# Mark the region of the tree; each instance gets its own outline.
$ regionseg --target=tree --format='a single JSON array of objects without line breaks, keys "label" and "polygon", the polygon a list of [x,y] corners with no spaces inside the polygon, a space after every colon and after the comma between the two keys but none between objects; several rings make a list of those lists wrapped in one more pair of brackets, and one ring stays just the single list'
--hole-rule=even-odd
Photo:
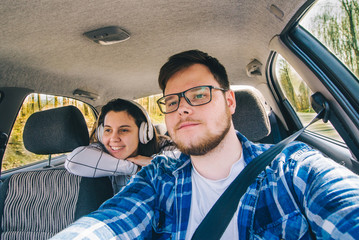
[{"label": "tree", "polygon": [[29,98],[30,102],[29,100],[30,110],[30,114],[34,113],[35,111],[35,95],[33,94],[31,94]]},{"label": "tree", "polygon": [[282,59],[280,61],[280,80],[279,80],[286,97],[293,107],[295,107],[296,111],[298,111],[298,105],[296,99],[296,95],[292,83],[290,75],[290,66],[287,61],[286,61]]},{"label": "tree", "polygon": [[300,111],[307,112],[311,111],[310,98],[310,94],[311,94],[310,90],[304,82],[303,81],[300,83],[299,90],[299,97],[298,95],[299,101],[300,109],[297,109]]},{"label": "tree", "polygon": [[83,104],[84,115],[87,116],[89,116],[89,112],[88,105],[87,104]]},{"label": "tree", "polygon": [[37,106],[39,111],[43,110],[42,109],[41,100],[40,94],[37,94]]},{"label": "tree", "polygon": [[59,104],[58,97],[56,96],[54,96],[54,108],[57,108]]},{"label": "tree", "polygon": [[330,48],[335,55],[348,66],[357,77],[359,77],[359,25],[359,4],[357,0],[336,0],[340,7],[338,12],[335,7],[327,4],[323,7],[318,15],[314,17],[312,26],[308,26],[310,31],[329,48]]}]

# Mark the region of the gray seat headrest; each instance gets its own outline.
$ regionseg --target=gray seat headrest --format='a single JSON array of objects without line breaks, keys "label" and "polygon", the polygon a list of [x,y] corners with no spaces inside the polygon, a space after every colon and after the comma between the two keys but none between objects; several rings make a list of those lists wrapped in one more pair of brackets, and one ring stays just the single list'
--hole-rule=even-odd
[{"label": "gray seat headrest", "polygon": [[158,134],[161,135],[166,135],[167,131],[166,125],[164,124],[158,123],[160,124],[155,124],[154,127],[155,127]]},{"label": "gray seat headrest", "polygon": [[264,98],[258,90],[249,86],[248,88],[242,88],[238,90],[234,90],[235,94],[236,102],[236,108],[235,112],[232,116],[234,128],[243,134],[247,138],[252,141],[257,141],[269,135],[271,131],[270,123],[269,118],[263,103]]},{"label": "gray seat headrest", "polygon": [[89,144],[89,134],[85,120],[79,109],[73,106],[67,106],[63,107],[33,113],[26,122],[23,134],[24,147],[31,152],[38,154],[55,154],[69,152],[80,146],[84,146]]}]

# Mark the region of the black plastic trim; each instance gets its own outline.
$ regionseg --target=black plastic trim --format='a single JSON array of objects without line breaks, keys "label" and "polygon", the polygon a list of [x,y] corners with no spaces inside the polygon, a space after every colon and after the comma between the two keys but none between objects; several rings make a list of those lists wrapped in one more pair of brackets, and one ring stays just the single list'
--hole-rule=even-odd
[{"label": "black plastic trim", "polygon": [[298,140],[302,141],[306,143],[316,149],[320,151],[328,157],[332,159],[338,163],[346,167],[355,173],[359,174],[358,164],[352,159],[351,154],[348,148],[339,142],[332,141],[331,139],[323,138],[323,136],[317,134],[306,130],[306,131],[299,136]]},{"label": "black plastic trim", "polygon": [[306,64],[321,81],[323,84],[346,112],[356,126],[359,128],[359,95],[357,94],[359,91],[359,87],[358,80],[342,63],[319,42],[313,37],[306,30],[299,26],[297,26],[288,33],[290,34],[281,36],[281,40]]},{"label": "black plastic trim", "polygon": [[[300,26],[296,26],[287,33],[280,36],[284,44],[305,63],[318,78],[345,112],[355,126],[359,129],[359,116],[358,112],[359,108],[359,97],[355,93],[359,92],[359,86],[358,81],[354,75],[332,54],[319,42],[304,29]],[[338,132],[351,150],[357,160],[359,157],[359,141],[357,136],[354,136],[349,126],[345,122],[342,115],[332,114],[329,119]]]},{"label": "black plastic trim", "polygon": [[276,61],[277,53],[273,52],[271,52],[267,64],[267,69],[266,73],[268,85],[281,112],[289,131],[288,134],[289,135],[300,129],[302,125],[298,117],[293,108],[286,98],[285,97],[279,86],[278,87],[277,79],[274,75],[273,70],[275,69],[275,65],[274,65]]}]

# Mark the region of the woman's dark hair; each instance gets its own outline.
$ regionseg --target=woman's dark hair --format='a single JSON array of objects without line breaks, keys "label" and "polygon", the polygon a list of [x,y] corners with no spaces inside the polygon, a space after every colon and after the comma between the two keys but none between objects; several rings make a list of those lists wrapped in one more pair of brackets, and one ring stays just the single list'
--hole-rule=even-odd
[{"label": "woman's dark hair", "polygon": [[163,92],[165,91],[165,88],[168,81],[174,74],[178,72],[195,64],[202,64],[208,67],[211,72],[221,87],[225,89],[229,89],[229,83],[227,74],[225,69],[223,65],[215,58],[208,55],[208,54],[198,50],[191,50],[183,52],[174,55],[170,57],[168,61],[164,64],[160,70],[158,81],[160,87]]},{"label": "woman's dark hair", "polygon": [[[119,99],[114,99],[110,101],[105,105],[101,109],[101,111],[95,126],[97,126],[93,130],[91,134],[91,142],[98,142],[98,140],[95,133],[100,125],[103,125],[106,114],[111,111],[120,112],[124,111],[134,118],[136,124],[139,130],[142,122],[148,122],[144,114],[140,108],[130,101],[118,98]],[[154,132],[154,136],[147,144],[143,144],[139,141],[138,152],[139,155],[147,156],[151,156],[159,152],[158,136],[156,131],[153,126]]]}]

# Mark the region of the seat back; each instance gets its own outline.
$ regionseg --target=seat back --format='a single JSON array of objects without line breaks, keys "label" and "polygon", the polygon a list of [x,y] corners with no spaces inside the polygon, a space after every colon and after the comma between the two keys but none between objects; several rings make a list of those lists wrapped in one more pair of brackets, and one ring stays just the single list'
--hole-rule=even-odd
[{"label": "seat back", "polygon": [[157,124],[154,125],[154,126],[156,130],[159,135],[168,135],[167,128],[165,124],[161,123]]},{"label": "seat back", "polygon": [[288,135],[281,121],[279,121],[277,117],[270,107],[266,105],[265,100],[262,94],[256,89],[252,87],[247,86],[243,86],[241,89],[234,90],[236,101],[236,108],[235,112],[232,116],[233,121],[235,129],[242,133],[248,139],[254,142],[269,143],[273,144],[277,143],[283,139]]},{"label": "seat back", "polygon": [[[59,232],[78,218],[95,210],[106,200],[113,195],[112,185],[108,177],[100,178],[85,178],[68,173],[63,167],[59,167],[15,173],[4,182],[0,189],[1,238],[2,239],[47,239]],[[35,113],[30,116],[25,126],[23,138],[25,147],[30,151],[39,154],[55,154],[69,152],[79,146],[89,144],[89,135],[85,121],[80,111],[72,106],[68,106]]]},{"label": "seat back", "polygon": [[268,115],[265,108],[259,91],[251,87],[244,87],[234,91],[236,100],[236,108],[235,112],[232,116],[234,128],[243,134],[248,139],[252,141],[257,141],[269,135],[271,129],[269,120]]}]

